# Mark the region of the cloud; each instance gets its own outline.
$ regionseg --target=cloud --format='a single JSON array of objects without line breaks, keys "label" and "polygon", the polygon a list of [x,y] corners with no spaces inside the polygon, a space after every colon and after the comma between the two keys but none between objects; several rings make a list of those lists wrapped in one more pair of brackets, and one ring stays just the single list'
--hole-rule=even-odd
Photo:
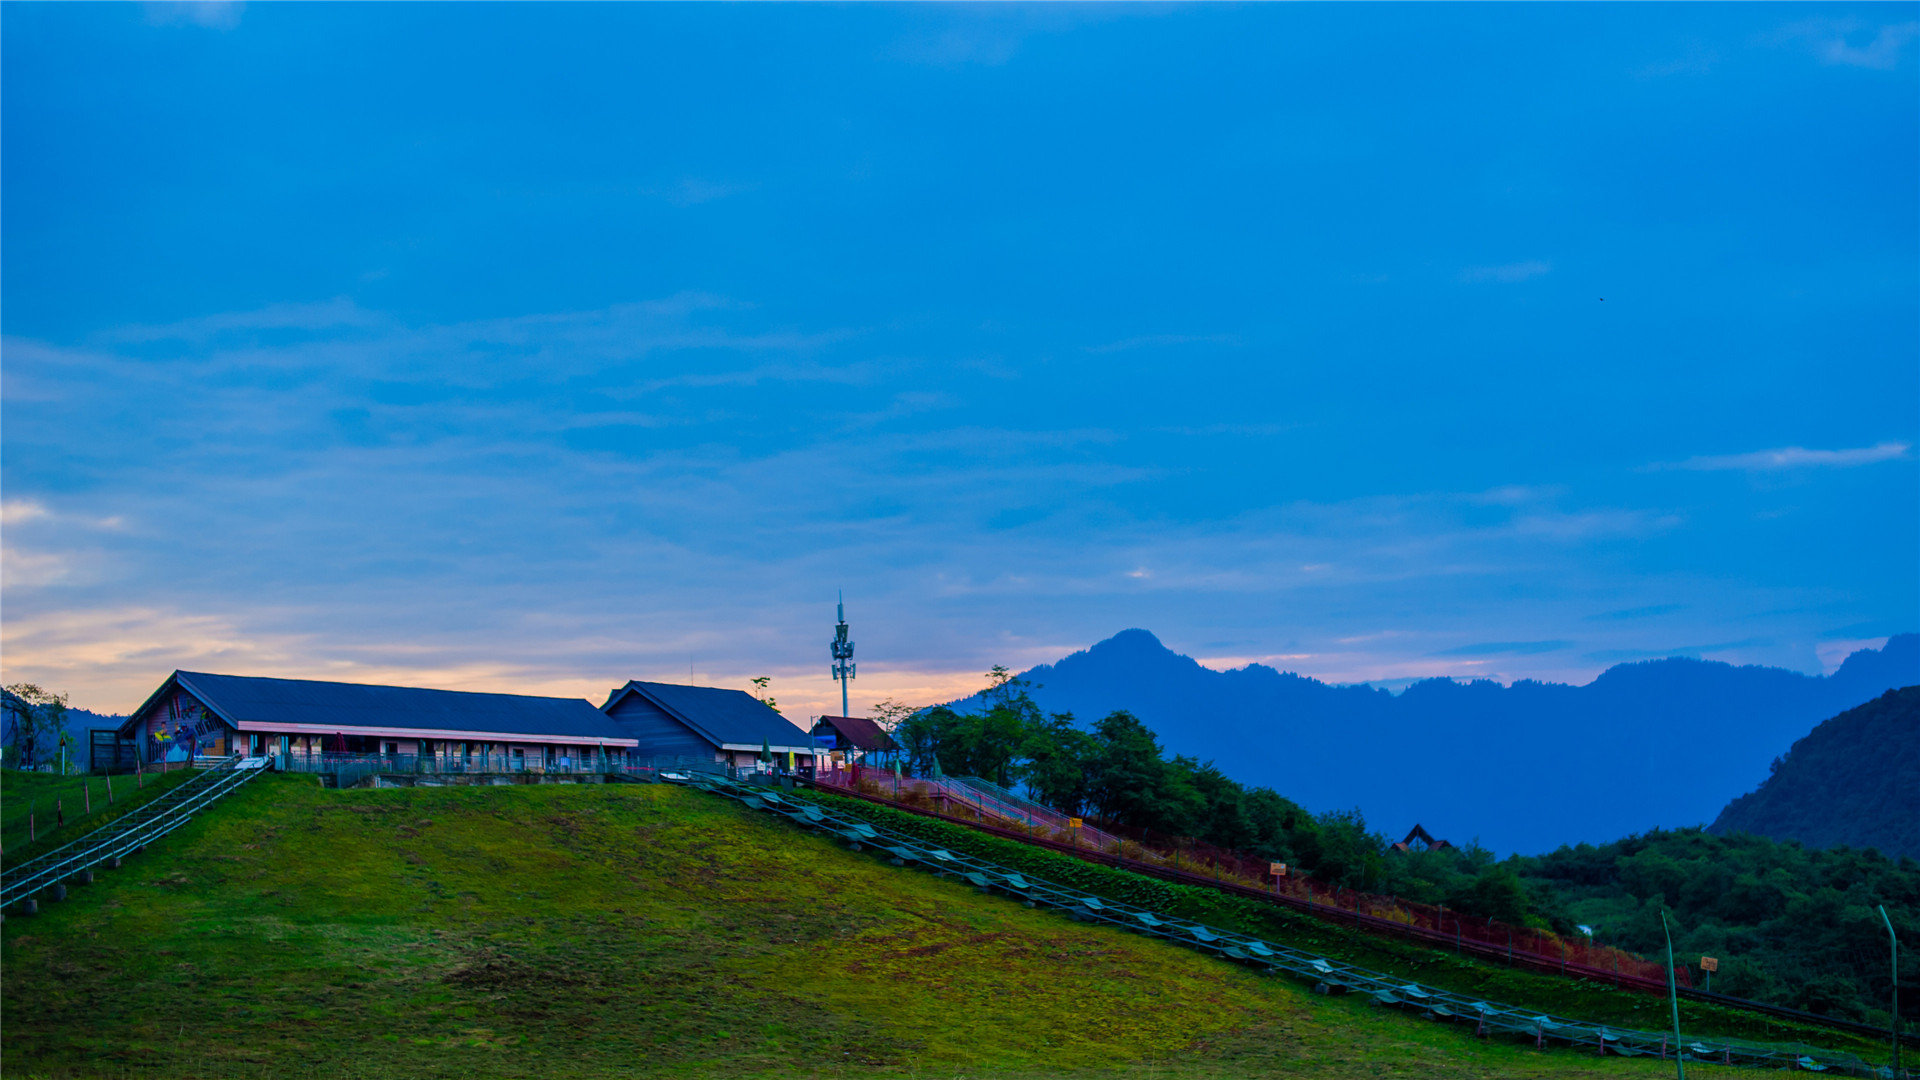
[{"label": "cloud", "polygon": [[683,207],[703,204],[754,190],[758,184],[740,184],[712,181],[697,177],[688,176],[665,188],[648,189],[647,193],[664,199],[674,205]]},{"label": "cloud", "polygon": [[1461,271],[1460,280],[1466,283],[1482,283],[1491,282],[1505,284],[1519,283],[1551,272],[1552,267],[1550,263],[1538,260],[1528,260],[1509,264],[1469,267]]},{"label": "cloud", "polygon": [[1610,622],[1615,621],[1627,621],[1654,617],[1683,610],[1685,605],[1668,603],[1642,606],[1599,613],[1585,616],[1586,621]]},{"label": "cloud", "polygon": [[1544,640],[1539,641],[1507,642],[1492,642],[1466,645],[1438,651],[1428,654],[1434,657],[1485,657],[1534,655],[1562,650],[1570,646],[1571,642],[1560,640]]},{"label": "cloud", "polygon": [[[1708,584],[1621,579],[1597,554],[1674,522],[1653,512],[1580,500],[1572,489],[1481,480],[1470,490],[1307,500],[1275,486],[1222,506],[1168,509],[1158,492],[1188,483],[1222,455],[1219,442],[1177,440],[1098,411],[1027,407],[965,364],[888,345],[887,331],[783,324],[753,302],[687,293],[600,308],[423,324],[340,301],[280,305],[108,332],[72,346],[8,339],[6,374],[49,392],[6,402],[6,662],[12,671],[74,692],[79,704],[125,707],[176,667],[486,688],[600,693],[627,677],[685,678],[688,666],[723,686],[770,673],[792,716],[839,703],[815,650],[837,586],[846,585],[866,661],[856,695],[899,697],[969,683],[994,663],[1048,662],[1117,628],[1145,623],[1177,633],[1204,622],[1210,654],[1268,657],[1336,682],[1456,674],[1579,678],[1593,673],[1558,641],[1579,627],[1582,648],[1632,647],[1637,625],[1580,622],[1589,612],[1671,601],[1698,613],[1729,610]],[[1154,424],[1213,434],[1266,436],[1284,428],[1154,412]],[[1155,356],[1117,351],[1102,365],[1152,369]],[[1275,642],[1275,612],[1317,636]],[[1388,624],[1405,636],[1362,642]]]},{"label": "cloud", "polygon": [[1193,344],[1239,345],[1241,339],[1236,335],[1225,334],[1201,335],[1162,334],[1128,338],[1100,345],[1084,347],[1084,351],[1093,354],[1108,354],[1138,349]]},{"label": "cloud", "polygon": [[1697,43],[1691,45],[1683,56],[1649,64],[1634,70],[1633,75],[1639,79],[1661,78],[1685,75],[1705,75],[1720,61],[1720,53]]},{"label": "cloud", "polygon": [[190,25],[219,30],[232,30],[239,25],[246,4],[237,0],[178,0],[174,3],[163,0],[150,0],[142,5],[147,22],[152,25]]},{"label": "cloud", "polygon": [[1773,45],[1797,43],[1807,48],[1825,64],[1889,71],[1898,66],[1906,46],[1920,36],[1920,22],[1869,24],[1852,17],[1840,19],[1817,18],[1791,23],[1763,39]]},{"label": "cloud", "polygon": [[297,330],[315,332],[347,328],[362,329],[390,328],[393,324],[386,318],[361,308],[350,299],[337,298],[326,302],[274,304],[257,309],[193,318],[165,324],[136,324],[118,328],[101,335],[101,340],[110,343],[180,342],[202,343],[222,336],[280,330]]},{"label": "cloud", "polygon": [[1868,447],[1831,450],[1810,449],[1793,446],[1734,455],[1698,456],[1682,462],[1653,465],[1652,469],[1673,469],[1695,471],[1770,471],[1812,468],[1837,468],[1854,467],[1908,458],[1910,443],[1887,441]]}]

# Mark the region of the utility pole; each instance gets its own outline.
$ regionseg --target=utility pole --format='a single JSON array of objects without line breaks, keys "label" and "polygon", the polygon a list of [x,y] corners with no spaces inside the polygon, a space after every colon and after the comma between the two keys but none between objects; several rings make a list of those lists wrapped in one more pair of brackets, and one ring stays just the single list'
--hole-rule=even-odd
[{"label": "utility pole", "polygon": [[1681,1039],[1677,1000],[1677,978],[1674,966],[1674,955],[1670,930],[1667,924],[1666,915],[1664,910],[1661,914],[1666,940],[1670,998],[1674,1036],[1675,1058],[1678,1080],[1686,1080],[1683,1061],[1684,1051]]},{"label": "utility pole", "polygon": [[832,669],[833,678],[841,683],[843,705],[841,716],[849,716],[849,682],[855,677],[854,644],[849,638],[849,627],[844,615],[844,599],[842,593],[837,606],[836,638],[829,646],[834,663]]},{"label": "utility pole", "polygon": [[1892,1048],[1892,1069],[1895,1076],[1900,1074],[1900,1047],[1898,1001],[1898,949],[1897,938],[1883,904],[1877,907],[1889,932],[1891,952],[1892,995],[1890,1024]]}]

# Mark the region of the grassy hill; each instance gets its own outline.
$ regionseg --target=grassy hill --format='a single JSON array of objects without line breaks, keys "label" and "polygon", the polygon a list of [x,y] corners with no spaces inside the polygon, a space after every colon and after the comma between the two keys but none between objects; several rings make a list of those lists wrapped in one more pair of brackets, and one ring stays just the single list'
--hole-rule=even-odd
[{"label": "grassy hill", "polygon": [[675,787],[577,786],[323,791],[310,778],[266,776],[139,858],[35,918],[10,917],[0,931],[0,1000],[5,1012],[4,1076],[590,1077],[643,1075],[1174,1076],[1662,1076],[1661,1065],[1478,1041],[1468,1033],[1272,980],[1153,940],[1071,922],[923,874],[899,870],[714,797]]},{"label": "grassy hill", "polygon": [[[0,769],[0,850],[4,850],[6,863],[11,865],[59,847],[131,811],[200,774],[197,770],[185,769],[137,776],[56,775],[52,773],[33,773]],[[35,827],[29,830],[29,814]]]}]

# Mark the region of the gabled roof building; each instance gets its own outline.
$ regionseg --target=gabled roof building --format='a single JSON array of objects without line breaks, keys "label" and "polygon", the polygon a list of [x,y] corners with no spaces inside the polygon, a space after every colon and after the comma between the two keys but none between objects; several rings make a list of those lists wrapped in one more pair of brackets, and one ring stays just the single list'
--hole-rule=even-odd
[{"label": "gabled roof building", "polygon": [[898,750],[898,744],[877,722],[868,718],[833,716],[820,716],[816,721],[811,732],[814,743],[823,751],[830,753],[839,752],[847,760],[859,760],[870,757],[885,758]]},{"label": "gabled roof building", "polygon": [[483,756],[536,761],[586,748],[603,748],[621,755],[636,742],[587,700],[176,671],[118,728],[118,738],[135,742],[146,762],[235,754],[314,754],[328,752]]},{"label": "gabled roof building", "polygon": [[751,768],[764,747],[783,761],[791,753],[797,766],[812,765],[815,752],[809,733],[785,719],[781,714],[745,691],[654,682],[632,681],[612,692],[602,710],[635,744],[634,754],[639,760],[683,757]]}]

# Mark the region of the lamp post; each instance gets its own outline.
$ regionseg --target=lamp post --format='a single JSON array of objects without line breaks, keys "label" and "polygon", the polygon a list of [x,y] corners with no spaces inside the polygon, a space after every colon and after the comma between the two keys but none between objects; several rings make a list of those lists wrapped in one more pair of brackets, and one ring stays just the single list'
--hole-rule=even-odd
[{"label": "lamp post", "polygon": [[1898,949],[1897,938],[1883,904],[1878,909],[1889,934],[1891,954],[1892,993],[1890,1020],[1890,1031],[1892,1047],[1892,1067],[1894,1075],[1898,1077],[1900,1070],[1900,1055],[1898,997]]},{"label": "lamp post", "polygon": [[1674,955],[1670,931],[1664,910],[1661,914],[1667,947],[1667,961],[1669,981],[1670,1002],[1674,1034],[1675,1058],[1678,1080],[1685,1080],[1683,1053],[1677,1004],[1677,979],[1674,966]]}]

